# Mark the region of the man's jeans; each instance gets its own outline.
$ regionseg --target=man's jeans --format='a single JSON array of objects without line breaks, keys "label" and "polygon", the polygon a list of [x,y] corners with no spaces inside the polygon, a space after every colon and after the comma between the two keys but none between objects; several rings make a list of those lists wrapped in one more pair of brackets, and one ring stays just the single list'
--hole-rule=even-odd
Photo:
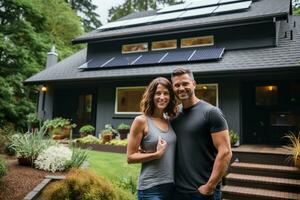
[{"label": "man's jeans", "polygon": [[175,200],[221,200],[221,194],[220,185],[218,185],[215,190],[214,194],[212,195],[204,195],[196,191],[193,193],[181,193],[177,191],[175,193]]},{"label": "man's jeans", "polygon": [[166,183],[168,184],[163,184],[155,186],[145,190],[138,190],[138,200],[173,200],[174,190],[174,184],[172,183]]}]

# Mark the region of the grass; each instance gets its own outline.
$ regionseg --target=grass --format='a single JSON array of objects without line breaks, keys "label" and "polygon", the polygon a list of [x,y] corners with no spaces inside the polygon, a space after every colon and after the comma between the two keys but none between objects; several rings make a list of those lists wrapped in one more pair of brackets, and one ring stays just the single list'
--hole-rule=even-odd
[{"label": "grass", "polygon": [[134,181],[135,179],[136,181],[140,171],[140,164],[127,164],[126,158],[126,154],[114,153],[105,152],[93,151],[89,151],[89,158],[88,160],[90,165],[90,169],[92,170],[99,175],[100,175],[107,178],[112,181],[117,181],[124,177],[133,177]]}]

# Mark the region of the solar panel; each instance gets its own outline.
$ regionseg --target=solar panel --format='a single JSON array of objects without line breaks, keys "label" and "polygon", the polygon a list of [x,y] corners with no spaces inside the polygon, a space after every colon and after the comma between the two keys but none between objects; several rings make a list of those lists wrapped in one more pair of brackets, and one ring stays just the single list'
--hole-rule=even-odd
[{"label": "solar panel", "polygon": [[186,7],[186,9],[190,9],[202,7],[211,6],[218,5],[218,2],[221,0],[201,0],[199,1],[195,1],[190,4]]},{"label": "solar panel", "polygon": [[109,62],[102,67],[106,67],[123,66],[127,66],[132,64],[130,63],[132,63],[141,55],[139,54],[133,54],[129,55],[128,54],[124,55],[121,55],[117,57],[113,60],[110,62]]},{"label": "solar panel", "polygon": [[219,3],[219,4],[223,4],[235,2],[242,1],[240,0],[220,0]]},{"label": "solar panel", "polygon": [[172,51],[168,52],[168,54],[159,62],[161,63],[165,63],[180,62],[184,62],[188,61],[188,59],[193,51],[194,51],[194,49],[190,50],[192,49],[187,50],[185,49],[186,50]]},{"label": "solar panel", "polygon": [[134,65],[138,65],[153,64],[158,64],[163,57],[168,53],[164,51],[165,52],[159,52],[144,54],[136,61],[132,64]]},{"label": "solar panel", "polygon": [[102,30],[114,28],[118,27],[122,27],[122,26],[126,25],[126,23],[130,20],[122,20],[124,21],[119,21],[111,22],[102,26],[96,29],[98,30]]},{"label": "solar panel", "polygon": [[191,17],[204,15],[208,15],[212,13],[217,7],[218,6],[213,6],[211,7],[200,8],[196,9],[188,10],[179,17],[182,18],[186,18]]},{"label": "solar panel", "polygon": [[225,48],[218,48],[212,47],[214,48],[208,47],[210,48],[201,48],[197,49],[195,53],[193,53],[191,57],[190,56],[189,61],[195,61],[210,60],[214,60],[222,58],[222,56],[224,52]]},{"label": "solar panel", "polygon": [[174,20],[180,17],[181,17],[182,14],[186,12],[187,11],[177,11],[179,12],[166,13],[157,15],[153,18],[148,21],[149,23],[154,22],[172,20]]},{"label": "solar panel", "polygon": [[165,7],[157,11],[157,13],[163,13],[172,12],[176,11],[183,10],[193,2],[185,2],[187,3],[183,3],[170,6]]},{"label": "solar panel", "polygon": [[87,64],[86,68],[97,68],[102,67],[108,63],[115,59],[115,57],[113,56],[106,56],[108,57],[104,56],[106,57],[98,57],[93,59],[89,62]]},{"label": "solar panel", "polygon": [[144,24],[148,23],[149,21],[155,17],[156,16],[148,16],[146,17],[142,17],[129,20],[125,20],[128,21],[124,24],[127,26],[135,25]]},{"label": "solar panel", "polygon": [[219,5],[219,7],[212,13],[217,13],[228,12],[232,11],[241,10],[249,8],[252,2],[253,1],[245,1],[243,2],[233,3],[229,4]]}]

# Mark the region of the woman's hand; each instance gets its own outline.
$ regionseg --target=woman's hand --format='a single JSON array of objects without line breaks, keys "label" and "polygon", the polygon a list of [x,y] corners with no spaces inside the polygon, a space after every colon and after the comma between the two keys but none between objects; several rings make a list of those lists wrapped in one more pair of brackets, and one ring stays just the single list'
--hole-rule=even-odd
[{"label": "woman's hand", "polygon": [[167,142],[159,136],[158,141],[156,155],[157,153],[157,158],[159,158],[165,153],[167,146]]}]

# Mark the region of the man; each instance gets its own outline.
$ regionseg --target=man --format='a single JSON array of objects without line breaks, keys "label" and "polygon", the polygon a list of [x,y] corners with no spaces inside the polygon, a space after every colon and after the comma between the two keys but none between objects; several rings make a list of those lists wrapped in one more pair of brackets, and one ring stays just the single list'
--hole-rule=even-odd
[{"label": "man", "polygon": [[195,94],[196,83],[192,73],[189,69],[177,68],[172,73],[172,83],[174,92],[182,103],[182,107],[177,117],[172,121],[172,125],[177,137],[175,172],[176,200],[184,200],[213,199],[217,200],[221,199],[220,182],[227,169],[232,156],[227,123],[221,111],[216,107],[202,100],[198,99]]}]

